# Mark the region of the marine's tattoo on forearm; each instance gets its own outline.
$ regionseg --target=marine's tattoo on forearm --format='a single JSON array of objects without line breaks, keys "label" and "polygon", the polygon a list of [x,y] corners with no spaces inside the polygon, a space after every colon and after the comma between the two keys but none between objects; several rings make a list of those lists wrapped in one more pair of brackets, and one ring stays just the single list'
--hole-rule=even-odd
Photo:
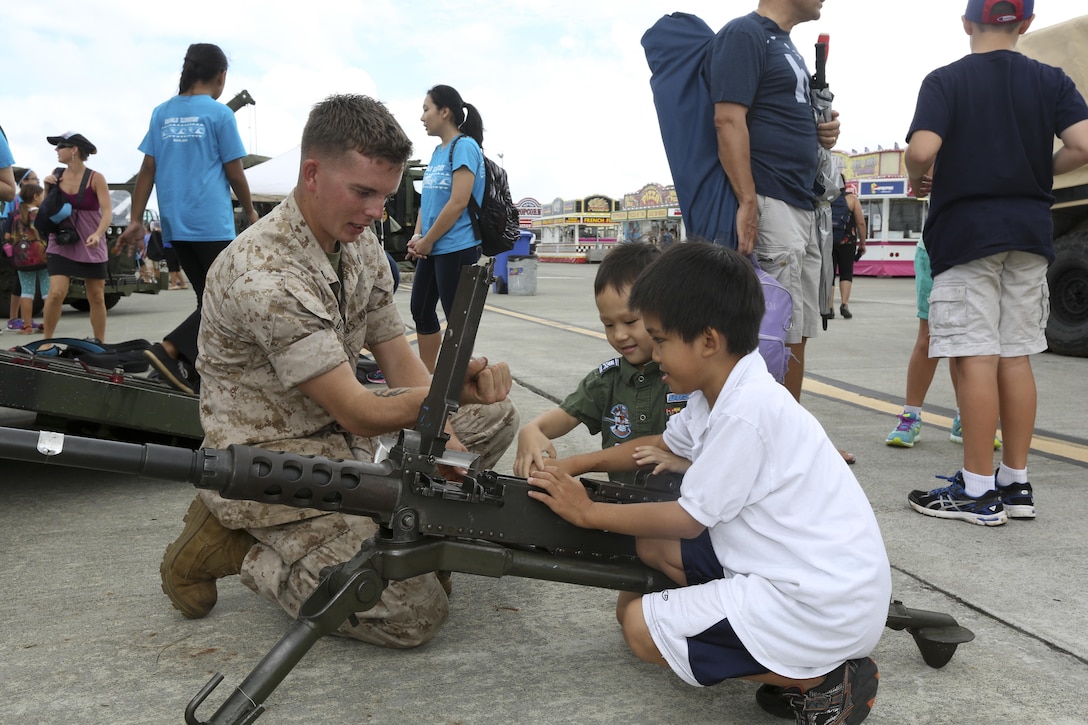
[{"label": "marine's tattoo on forearm", "polygon": [[378,397],[394,397],[411,392],[412,388],[396,388],[392,389],[382,389],[374,391],[374,395]]}]

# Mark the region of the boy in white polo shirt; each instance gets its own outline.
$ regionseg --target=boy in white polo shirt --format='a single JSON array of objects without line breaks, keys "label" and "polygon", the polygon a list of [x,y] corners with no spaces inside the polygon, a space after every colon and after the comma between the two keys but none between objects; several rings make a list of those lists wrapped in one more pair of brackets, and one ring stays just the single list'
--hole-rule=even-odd
[{"label": "boy in white polo shirt", "polygon": [[[691,685],[707,686],[735,677],[764,683],[763,693],[782,697],[800,723],[858,723],[866,718],[875,698],[879,674],[869,654],[884,630],[891,590],[889,564],[872,508],[853,475],[817,421],[770,375],[756,348],[765,301],[751,263],[730,249],[700,242],[672,247],[640,276],[630,292],[630,306],[639,311],[654,342],[654,355],[671,390],[690,395],[686,409],[669,420],[665,433],[565,459],[531,476],[532,496],[575,525],[636,536],[639,558],[677,582],[678,588],[643,596],[633,593],[621,595],[616,611],[627,643],[640,659],[666,666]],[[633,470],[645,446],[658,446],[690,460],[678,502],[611,504],[591,501],[575,475],[591,471]]]}]

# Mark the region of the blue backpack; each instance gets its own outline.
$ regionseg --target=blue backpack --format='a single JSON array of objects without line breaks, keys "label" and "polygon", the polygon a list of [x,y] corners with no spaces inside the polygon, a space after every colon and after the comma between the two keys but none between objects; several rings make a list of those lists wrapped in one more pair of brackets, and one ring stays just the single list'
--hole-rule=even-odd
[{"label": "blue backpack", "polygon": [[[715,34],[705,22],[694,15],[678,12],[663,17],[644,34],[641,41],[652,73],[650,81],[663,142],[689,239],[702,239],[737,249],[736,214],[738,203],[719,160],[716,131],[713,124],[714,106],[703,70],[705,56]],[[786,343],[787,332],[792,325],[792,296],[777,280],[759,268],[753,255],[752,260],[764,294],[766,311],[759,330],[759,351],[772,375],[780,382],[784,380],[790,356]]]}]

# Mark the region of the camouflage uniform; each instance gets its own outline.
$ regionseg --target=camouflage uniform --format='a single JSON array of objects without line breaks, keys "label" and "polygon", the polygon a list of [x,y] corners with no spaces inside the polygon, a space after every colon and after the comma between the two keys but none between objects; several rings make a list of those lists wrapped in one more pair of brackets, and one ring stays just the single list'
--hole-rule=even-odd
[{"label": "camouflage uniform", "polygon": [[[393,300],[393,280],[383,248],[369,229],[354,243],[341,245],[342,283],[302,216],[291,194],[275,210],[247,230],[218,257],[208,275],[197,365],[201,378],[201,419],[205,434],[204,445],[220,449],[235,442],[275,450],[337,458],[372,460],[376,440],[354,436],[339,426],[329,414],[296,387],[346,362],[353,366],[359,351],[404,334],[405,327]],[[216,518],[227,528],[248,530],[257,540],[242,564],[241,581],[294,616],[317,585],[322,568],[349,560],[378,528],[370,518],[221,498],[211,491],[199,493]],[[359,625],[343,624],[337,633],[385,646],[410,647],[429,641],[448,616],[448,599],[434,573],[389,584],[376,608],[358,614]],[[482,456],[484,467],[493,467],[514,437],[518,426],[517,411],[509,401],[488,406],[465,406],[452,417],[454,430],[467,448]]]},{"label": "camouflage uniform", "polygon": [[[561,409],[584,424],[592,435],[600,432],[604,449],[641,437],[662,434],[669,419],[686,406],[688,395],[672,393],[662,379],[660,368],[656,362],[646,362],[640,371],[621,356],[603,363],[580,382],[578,388],[561,403]],[[613,480],[631,483],[635,477],[635,472],[613,472],[608,476]]]}]

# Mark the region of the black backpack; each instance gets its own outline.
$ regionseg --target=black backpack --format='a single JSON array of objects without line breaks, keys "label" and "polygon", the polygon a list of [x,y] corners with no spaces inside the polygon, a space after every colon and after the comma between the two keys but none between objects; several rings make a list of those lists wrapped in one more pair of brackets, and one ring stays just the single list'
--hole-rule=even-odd
[{"label": "black backpack", "polygon": [[[485,155],[484,159],[485,173],[485,182],[482,204],[476,202],[475,198],[470,195],[468,207],[469,216],[476,238],[480,240],[482,253],[487,256],[494,256],[512,250],[520,235],[519,213],[512,201],[512,197],[505,171]],[[451,142],[449,152],[449,163],[452,170],[454,148],[462,136],[458,136]]]},{"label": "black backpack", "polygon": [[[52,357],[80,362],[90,366],[110,370],[121,369],[125,372],[137,373],[146,371],[149,366],[148,359],[143,352],[151,347],[151,343],[143,339],[138,339],[117,343],[101,343],[92,339],[79,339],[62,337],[39,340],[11,349],[15,351],[46,357]],[[45,346],[49,346],[45,351],[40,349]]]},{"label": "black backpack", "polygon": [[[59,235],[62,230],[69,229],[74,233],[75,227],[71,206],[61,190],[60,184],[65,168],[59,167],[54,171],[55,181],[44,198],[34,222],[36,228],[43,239],[47,239],[50,234]],[[91,169],[85,169],[76,197],[77,204],[81,201],[91,176]],[[66,245],[78,241],[78,234],[69,234],[67,240],[56,239],[57,243]],[[59,221],[52,220],[62,211],[67,205],[69,214]]]}]

